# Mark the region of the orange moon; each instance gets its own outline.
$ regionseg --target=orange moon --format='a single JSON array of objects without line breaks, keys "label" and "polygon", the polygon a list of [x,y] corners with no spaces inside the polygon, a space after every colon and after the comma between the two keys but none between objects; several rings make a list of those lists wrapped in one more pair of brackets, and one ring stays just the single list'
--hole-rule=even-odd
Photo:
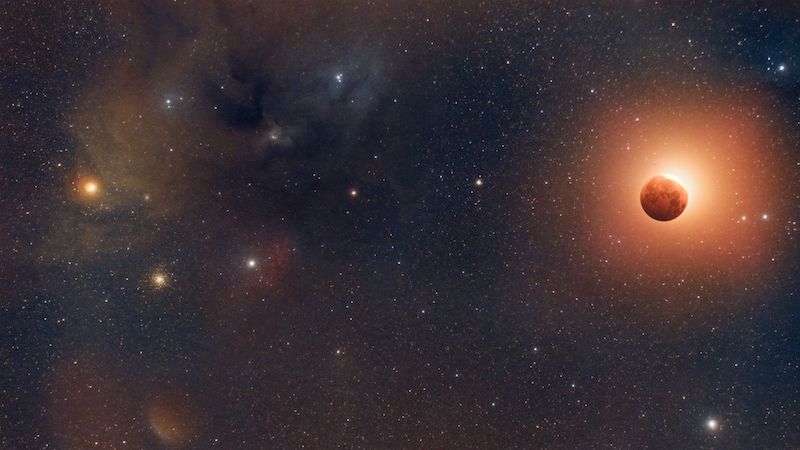
[{"label": "orange moon", "polygon": [[643,187],[640,194],[640,199],[642,207],[647,214],[652,218],[659,221],[670,221],[676,218],[682,214],[686,207],[688,202],[688,192],[681,180],[674,176],[669,174],[661,174],[650,179]]}]

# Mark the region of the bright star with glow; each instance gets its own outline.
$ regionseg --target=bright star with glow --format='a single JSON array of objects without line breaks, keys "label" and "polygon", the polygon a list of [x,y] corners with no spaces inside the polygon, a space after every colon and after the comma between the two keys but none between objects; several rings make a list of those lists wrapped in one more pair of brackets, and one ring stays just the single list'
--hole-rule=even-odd
[{"label": "bright star with glow", "polygon": [[155,271],[151,276],[151,283],[155,289],[160,289],[165,288],[168,284],[168,278],[167,274],[162,271]]},{"label": "bright star with glow", "polygon": [[90,199],[99,196],[101,192],[101,186],[99,182],[94,178],[87,177],[83,177],[78,180],[76,190],[77,194],[85,199]]}]

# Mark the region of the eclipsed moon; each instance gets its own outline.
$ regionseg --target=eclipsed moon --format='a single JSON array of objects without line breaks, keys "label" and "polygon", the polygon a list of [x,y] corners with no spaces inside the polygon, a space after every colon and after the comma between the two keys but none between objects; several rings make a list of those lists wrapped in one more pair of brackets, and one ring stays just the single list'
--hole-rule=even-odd
[{"label": "eclipsed moon", "polygon": [[686,207],[688,202],[688,192],[679,178],[669,174],[661,174],[650,179],[643,187],[640,194],[641,205],[644,210],[651,218],[661,221],[670,221],[676,218],[682,214]]}]

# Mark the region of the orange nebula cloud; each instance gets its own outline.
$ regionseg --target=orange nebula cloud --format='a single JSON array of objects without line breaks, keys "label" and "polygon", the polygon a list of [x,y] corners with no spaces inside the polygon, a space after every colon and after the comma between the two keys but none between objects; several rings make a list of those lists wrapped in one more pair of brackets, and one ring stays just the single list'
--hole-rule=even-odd
[{"label": "orange nebula cloud", "polygon": [[150,402],[147,411],[148,422],[152,431],[166,445],[172,447],[182,447],[190,441],[196,430],[196,423],[195,414],[185,397],[179,395],[168,394],[159,396]]}]

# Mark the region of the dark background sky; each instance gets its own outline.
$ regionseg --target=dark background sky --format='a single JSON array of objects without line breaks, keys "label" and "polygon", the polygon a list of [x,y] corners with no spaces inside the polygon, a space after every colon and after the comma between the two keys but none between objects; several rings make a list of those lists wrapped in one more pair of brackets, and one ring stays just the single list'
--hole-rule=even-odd
[{"label": "dark background sky", "polygon": [[[800,174],[800,12],[788,2],[752,3],[469,1],[11,1],[0,11],[0,447],[9,449],[164,448],[800,448],[800,322],[798,301],[798,193]],[[669,234],[637,229],[616,204],[615,169],[647,155],[646,144],[662,134],[702,136],[709,130],[732,140],[724,146],[710,136],[696,152],[714,160],[703,168],[710,180],[739,160],[736,186],[726,185],[708,220]],[[697,235],[715,242],[710,250],[698,243]]]}]

